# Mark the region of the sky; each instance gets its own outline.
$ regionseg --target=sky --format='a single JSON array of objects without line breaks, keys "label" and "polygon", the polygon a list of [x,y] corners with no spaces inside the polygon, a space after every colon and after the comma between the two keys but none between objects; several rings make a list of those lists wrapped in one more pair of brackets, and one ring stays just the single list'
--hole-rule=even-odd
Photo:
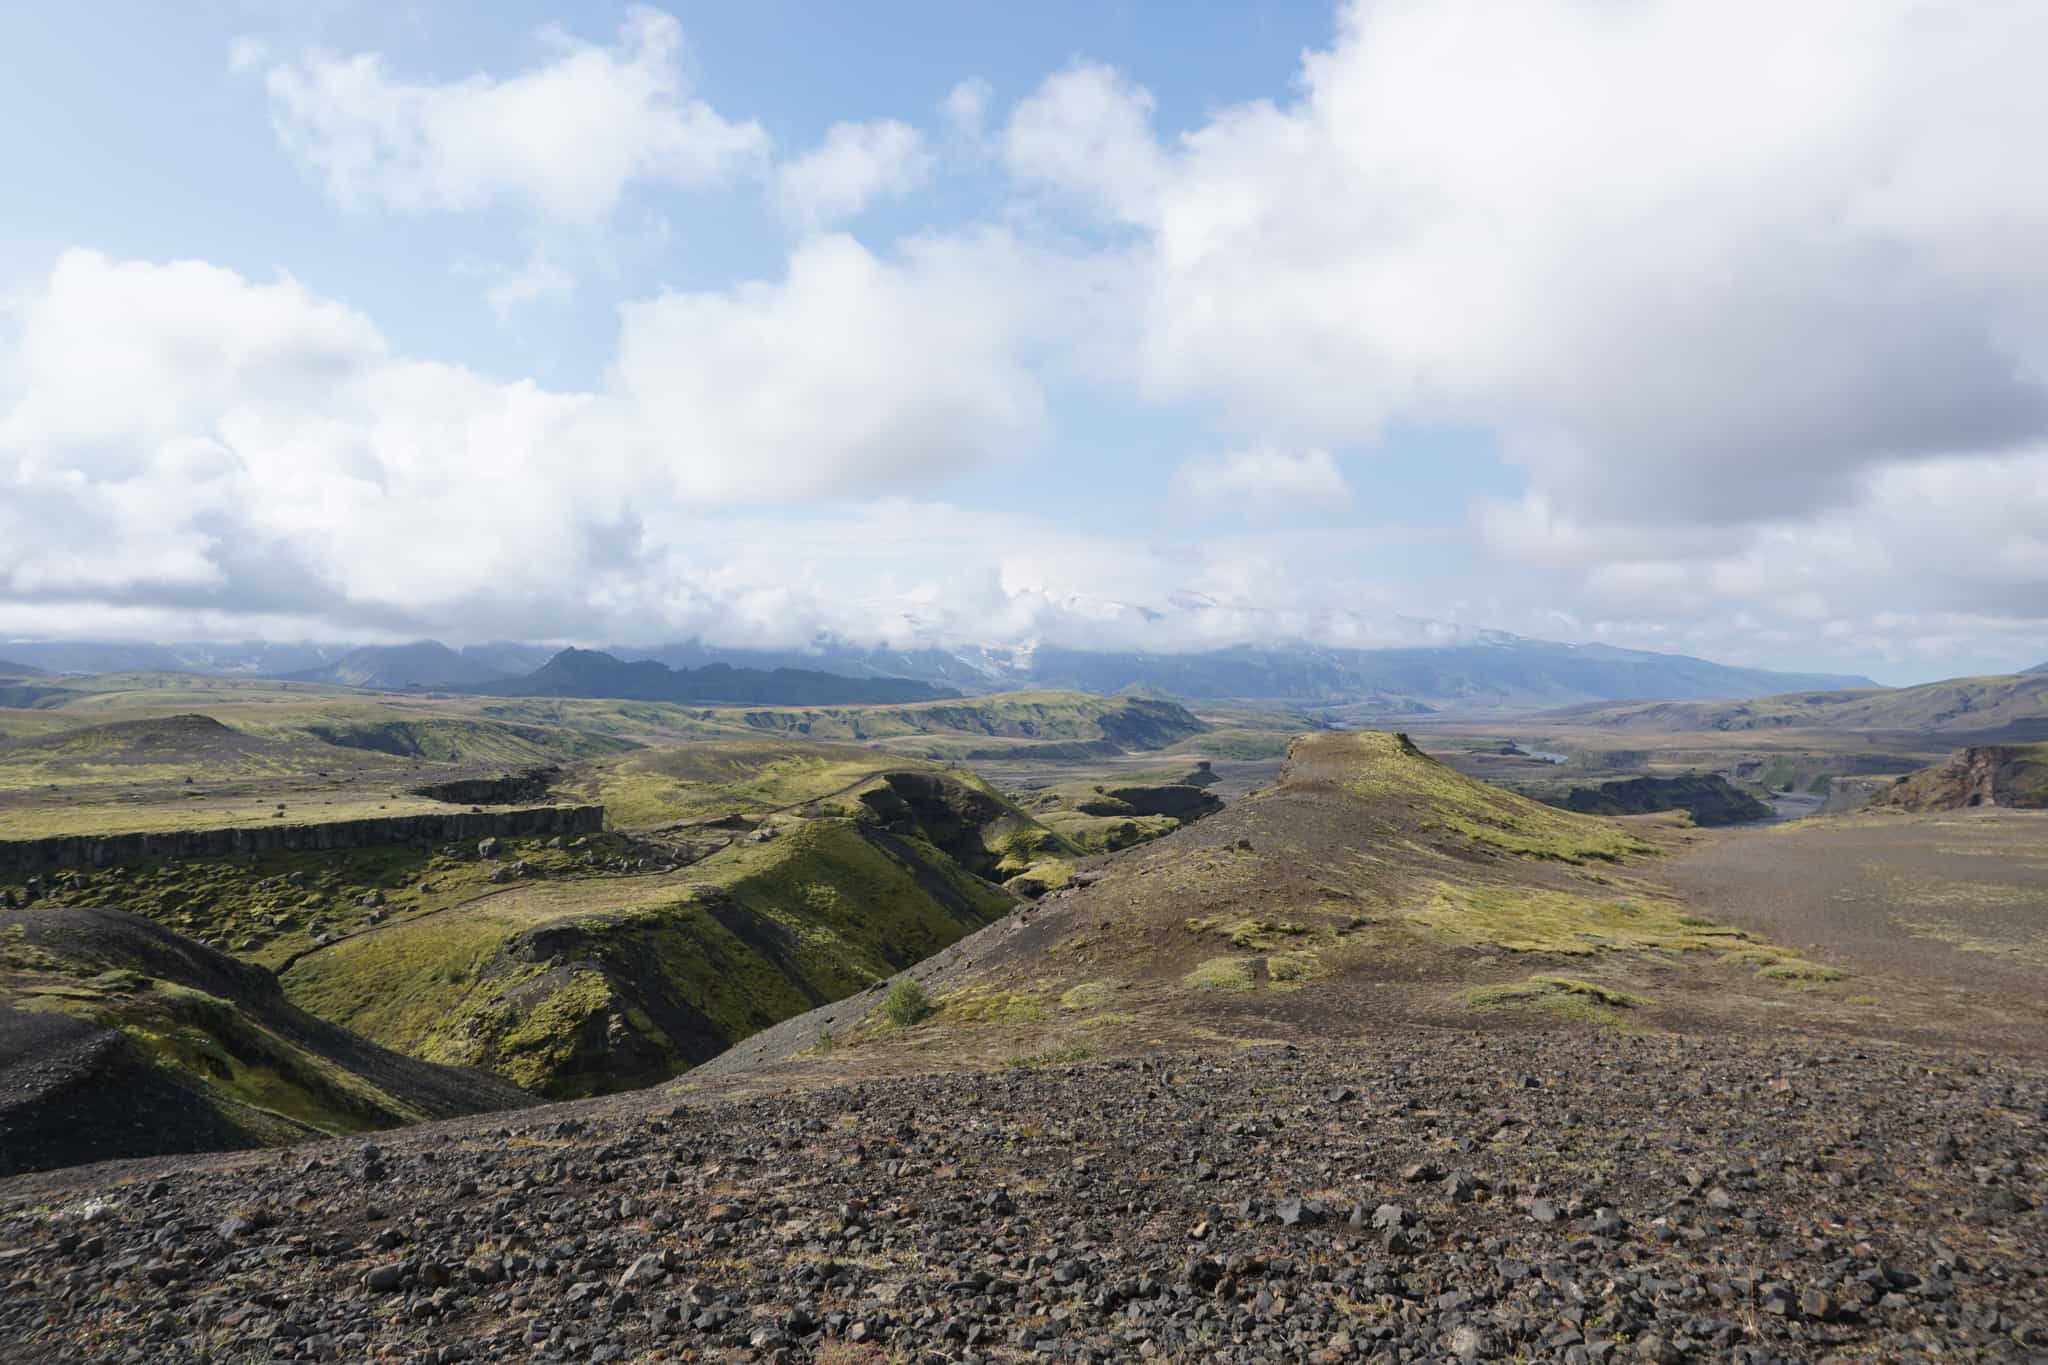
[{"label": "sky", "polygon": [[1365,0],[1350,4],[357,3],[349,0],[122,1],[0,11],[0,637],[727,643],[1016,644],[1179,650],[1287,639],[1358,647],[1449,640],[1481,628],[1912,682],[2048,660],[2048,39],[2039,0]]}]

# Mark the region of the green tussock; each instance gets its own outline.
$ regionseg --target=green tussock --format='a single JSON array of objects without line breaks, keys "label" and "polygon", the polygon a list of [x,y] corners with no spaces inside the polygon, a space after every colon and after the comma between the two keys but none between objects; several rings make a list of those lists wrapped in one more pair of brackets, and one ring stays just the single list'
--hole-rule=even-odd
[{"label": "green tussock", "polygon": [[1072,987],[1061,995],[1059,1002],[1061,1008],[1070,1011],[1085,1011],[1097,1009],[1108,1002],[1116,989],[1116,984],[1108,981],[1086,981]]},{"label": "green tussock", "polygon": [[1219,957],[1206,960],[1182,977],[1183,986],[1200,990],[1216,990],[1232,992],[1249,992],[1255,989],[1255,980],[1250,959],[1236,957]]},{"label": "green tussock", "polygon": [[1624,1022],[1621,1012],[1652,1004],[1649,999],[1586,980],[1558,976],[1538,975],[1521,982],[1469,988],[1453,995],[1454,1002],[1479,1012],[1512,1009],[1536,1009],[1571,1021],[1605,1027],[1621,1027]]},{"label": "green tussock", "polygon": [[1084,1044],[1070,1043],[1063,1045],[1050,1047],[1040,1052],[1012,1057],[1008,1059],[1009,1066],[1030,1069],[1077,1064],[1091,1059],[1096,1053]]},{"label": "green tussock", "polygon": [[1282,948],[1310,933],[1310,927],[1302,923],[1257,917],[1232,918],[1224,917],[1210,917],[1185,920],[1185,926],[1191,933],[1220,935],[1237,948],[1266,951]]}]

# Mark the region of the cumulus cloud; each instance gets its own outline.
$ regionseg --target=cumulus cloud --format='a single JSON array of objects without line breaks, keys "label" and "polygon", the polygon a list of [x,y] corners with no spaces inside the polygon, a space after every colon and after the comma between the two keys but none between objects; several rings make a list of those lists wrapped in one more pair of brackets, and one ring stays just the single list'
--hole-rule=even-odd
[{"label": "cumulus cloud", "polygon": [[[871,248],[828,229],[932,173],[930,141],[901,122],[845,123],[775,170],[765,132],[706,107],[683,79],[675,21],[637,9],[609,46],[556,36],[548,62],[518,75],[437,82],[399,78],[376,56],[238,57],[264,75],[285,146],[341,202],[427,212],[520,203],[557,225],[601,225],[635,184],[702,185],[758,169],[803,237],[774,277],[631,302],[603,382],[568,394],[397,354],[370,320],[289,280],[258,284],[213,268],[68,256],[0,322],[0,593],[25,611],[62,599],[152,610],[225,610],[530,634],[584,619],[671,633],[834,624],[881,632],[1062,632],[1102,640],[1354,633],[1390,610],[1763,662],[1991,647],[2044,629],[2048,468],[2048,184],[2032,145],[2048,118],[2048,9],[2027,0],[1637,0],[1375,0],[1351,5],[1291,88],[1167,130],[1135,75],[1083,60],[1055,73],[1003,115],[969,82],[940,107],[951,133],[1000,158],[1010,192],[976,225]],[[1092,396],[1217,415],[1218,432],[1171,483],[1188,505],[1292,517],[1346,496],[1335,454],[1365,460],[1392,425],[1487,431],[1528,491],[1487,505],[1443,573],[1401,579],[1352,567],[1370,536],[1210,536],[1196,551],[957,509],[871,513],[859,499],[918,493],[1044,439],[1060,414],[1048,391],[1085,382]],[[847,500],[800,532],[785,529],[819,499]],[[505,275],[506,304],[556,282]]]},{"label": "cumulus cloud", "polygon": [[[391,72],[380,55],[315,52],[269,66],[264,76],[274,129],[289,155],[338,202],[351,208],[384,207],[408,212],[469,211],[511,201],[557,223],[586,228],[605,224],[629,187],[643,182],[694,188],[718,183],[765,165],[772,140],[754,120],[730,120],[692,94],[681,67],[682,30],[674,17],[638,6],[629,10],[613,45],[600,46],[553,29],[545,33],[554,59],[503,79],[481,74],[445,81],[407,79]],[[261,49],[238,43],[234,60],[243,66],[261,59]]]},{"label": "cumulus cloud", "polygon": [[1150,93],[1105,65],[1081,62],[1053,76],[1014,109],[1003,137],[1003,157],[1012,176],[1022,183],[1047,185],[1093,203],[1109,216],[1140,224],[1155,220],[1159,198],[1169,184],[1168,160],[1148,126],[1154,103]]},{"label": "cumulus cloud", "polygon": [[1232,107],[1169,143],[1150,129],[1150,96],[1118,73],[1087,65],[1056,75],[1013,113],[1006,142],[1013,173],[1078,196],[1145,235],[1135,380],[1159,398],[1218,398],[1267,438],[1329,443],[1372,441],[1392,417],[1488,426],[1555,500],[1587,515],[1728,521],[1839,502],[1866,464],[1942,451],[1998,451],[2048,428],[2048,290],[2028,244],[2048,222],[2048,177],[2016,172],[2048,110],[2032,57],[2048,42],[2048,11],[2020,0],[1930,6],[1910,0],[1824,0],[1805,6],[1537,0],[1504,8],[1481,0],[1385,0],[1347,7],[1335,45],[1306,58],[1298,100]]},{"label": "cumulus cloud", "polygon": [[1197,457],[1186,462],[1175,473],[1170,486],[1173,496],[1204,514],[1249,513],[1268,516],[1284,512],[1316,514],[1345,506],[1352,495],[1344,476],[1326,450],[1313,450],[1295,454],[1263,447],[1221,455]]},{"label": "cumulus cloud", "polygon": [[[1918,601],[1912,620],[1961,619],[1970,600],[2036,623],[2048,584],[2024,519],[1982,515],[1967,567],[1916,553],[1908,513],[2002,497],[2048,430],[2048,287],[2034,248],[2048,224],[2048,177],[2031,170],[2033,130],[2048,122],[2048,88],[2032,68],[2048,37],[2048,10],[2022,1],[1819,0],[1812,5],[1576,0],[1362,0],[1344,7],[1334,43],[1305,57],[1296,95],[1223,109],[1173,137],[1154,130],[1152,97],[1126,74],[1086,63],[1054,75],[1013,111],[1004,136],[1006,163],[1019,186],[1072,199],[1124,233],[1113,249],[1128,266],[1116,343],[1094,353],[1154,401],[1218,404],[1251,439],[1284,447],[1373,445],[1394,422],[1486,429],[1530,479],[1527,497],[1483,514],[1486,543],[1509,559],[1553,566],[1588,632],[1686,631],[1800,629],[1816,619],[1897,642],[1914,627],[1870,599]],[[1884,576],[1856,580],[1776,568],[1804,563]]]},{"label": "cumulus cloud", "polygon": [[879,196],[902,197],[926,185],[935,162],[922,133],[907,124],[893,120],[834,123],[817,146],[776,168],[773,194],[782,213],[800,226],[813,227],[857,215]]},{"label": "cumulus cloud", "polygon": [[17,605],[65,601],[322,616],[341,625],[524,634],[578,620],[653,623],[670,617],[678,570],[666,558],[732,502],[782,504],[910,487],[1000,456],[1033,440],[1044,417],[1038,382],[1013,353],[1045,299],[990,291],[1020,273],[1015,244],[994,235],[881,260],[846,237],[816,237],[796,253],[785,277],[712,293],[666,293],[625,310],[616,364],[602,387],[564,393],[396,353],[370,319],[285,277],[265,284],[204,263],[124,263],[94,252],[69,251],[15,309],[0,414],[0,596]]}]

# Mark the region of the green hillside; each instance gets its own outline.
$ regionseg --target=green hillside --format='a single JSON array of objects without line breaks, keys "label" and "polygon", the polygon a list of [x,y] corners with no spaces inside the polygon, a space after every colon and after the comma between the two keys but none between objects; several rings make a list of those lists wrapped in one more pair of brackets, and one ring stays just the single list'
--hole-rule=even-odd
[{"label": "green hillside", "polygon": [[[20,1047],[50,1063],[19,1086],[0,1089],[0,1174],[34,1165],[44,1148],[61,1149],[66,1159],[289,1142],[313,1133],[345,1133],[523,1104],[522,1093],[492,1076],[430,1065],[376,1047],[289,1004],[271,973],[228,957],[135,916],[94,908],[48,905],[0,911],[0,1058]],[[139,1134],[132,1119],[145,1094],[155,1099]],[[101,1112],[128,1106],[128,1116]]]},{"label": "green hillside", "polygon": [[1941,732],[1991,731],[2018,724],[2048,724],[2048,675],[2032,674],[1957,679],[1897,689],[1799,692],[1732,702],[1647,702],[1579,707],[1545,713],[1543,721],[1651,733],[1746,731],[1798,728],[1858,731]]}]

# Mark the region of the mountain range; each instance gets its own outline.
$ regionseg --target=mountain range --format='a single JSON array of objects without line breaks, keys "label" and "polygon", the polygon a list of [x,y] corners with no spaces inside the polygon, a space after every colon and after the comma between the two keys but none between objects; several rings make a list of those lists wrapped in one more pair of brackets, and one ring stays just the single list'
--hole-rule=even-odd
[{"label": "mountain range", "polygon": [[931,701],[959,697],[959,692],[917,680],[898,678],[850,678],[820,671],[784,668],[769,670],[739,668],[717,662],[694,669],[674,669],[654,660],[624,661],[601,651],[565,649],[529,676],[468,687],[471,693],[496,696],[606,698],[703,704],[730,703],[758,705],[883,704]]},{"label": "mountain range", "polygon": [[[726,648],[700,642],[555,652],[544,646],[502,643],[453,649],[432,640],[400,645],[147,645],[15,642],[3,646],[11,659],[52,672],[159,670],[268,676],[382,690],[443,689],[506,695],[614,696],[696,702],[792,703],[910,700],[1028,688],[1157,693],[1191,699],[1258,698],[1308,706],[1359,707],[1384,713],[1432,710],[1517,710],[1617,700],[1719,700],[1798,691],[1876,687],[1868,678],[1735,667],[1689,656],[1529,639],[1500,632],[1477,632],[1454,644],[1380,649],[1333,648],[1301,643],[1235,647],[1188,653],[1095,651],[1053,646],[887,649],[822,638],[806,648],[778,650]],[[913,685],[872,691],[819,681],[829,677]]]}]

